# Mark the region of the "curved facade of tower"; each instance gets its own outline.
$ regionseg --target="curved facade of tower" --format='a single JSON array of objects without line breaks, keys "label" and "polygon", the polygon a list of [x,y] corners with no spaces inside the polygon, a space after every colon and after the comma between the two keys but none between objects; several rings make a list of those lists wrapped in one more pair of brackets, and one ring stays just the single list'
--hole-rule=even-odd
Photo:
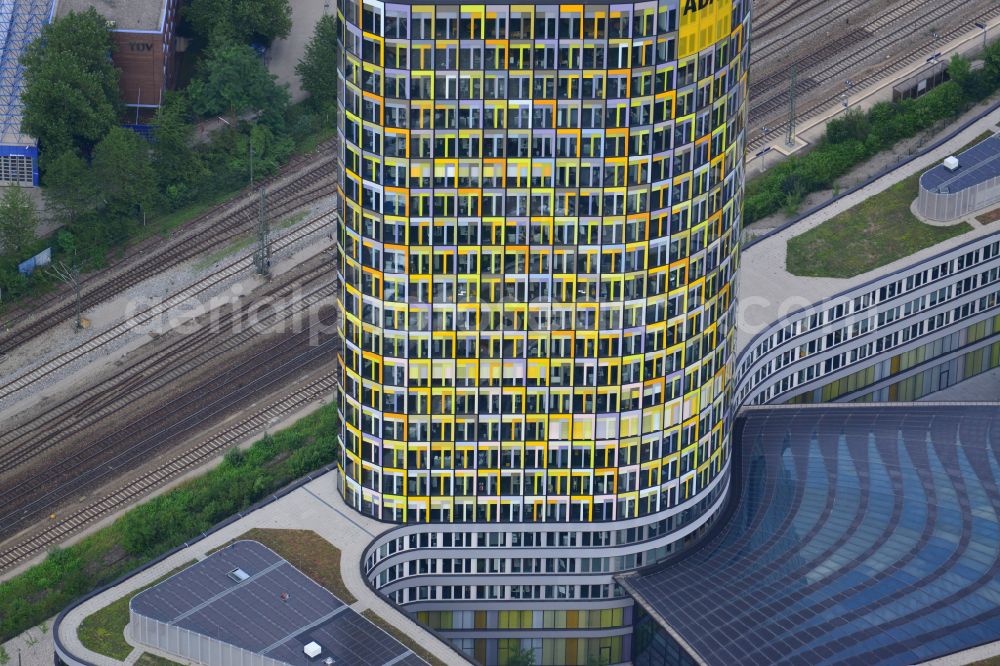
[{"label": "curved facade of tower", "polygon": [[744,3],[718,0],[671,0],[619,5],[422,5],[344,2],[342,271],[344,282],[344,493],[364,513],[394,522],[552,522],[621,520],[655,513],[695,498],[723,469],[727,459],[726,398],[733,345],[733,291],[741,204],[747,59]]},{"label": "curved facade of tower", "polygon": [[[347,502],[365,514],[400,525],[400,549],[498,547],[625,548],[601,575],[655,560],[721,508],[728,487],[730,382],[735,338],[735,284],[743,193],[750,0],[667,0],[618,4],[417,4],[341,0],[342,198],[339,249],[343,284],[342,489]],[[372,549],[365,568],[377,587],[415,612],[435,599],[512,599],[513,562],[477,572],[498,574],[496,591],[443,590],[465,565],[443,572],[435,560],[417,568],[393,564],[392,531]],[[410,585],[412,573],[441,575],[434,584]],[[485,536],[482,544],[464,543],[470,522]],[[604,584],[595,597],[614,598],[616,585]],[[561,591],[540,590],[532,599],[557,599]]]}]

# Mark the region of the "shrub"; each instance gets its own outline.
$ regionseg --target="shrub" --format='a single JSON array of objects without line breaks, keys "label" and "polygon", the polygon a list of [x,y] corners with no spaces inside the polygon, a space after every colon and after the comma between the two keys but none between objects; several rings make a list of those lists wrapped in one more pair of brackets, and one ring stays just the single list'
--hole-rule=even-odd
[{"label": "shrub", "polygon": [[955,118],[976,102],[1000,88],[1000,42],[994,42],[987,51],[987,66],[973,73],[965,59],[955,56],[948,68],[954,79],[935,88],[919,99],[877,103],[866,112],[855,109],[829,122],[824,137],[812,151],[803,155],[791,156],[776,166],[766,175],[751,182],[747,188],[744,211],[745,222],[749,224],[784,209],[790,214],[794,214],[808,193],[835,186],[837,179],[877,153],[890,148],[901,140],[933,127],[939,122]]}]

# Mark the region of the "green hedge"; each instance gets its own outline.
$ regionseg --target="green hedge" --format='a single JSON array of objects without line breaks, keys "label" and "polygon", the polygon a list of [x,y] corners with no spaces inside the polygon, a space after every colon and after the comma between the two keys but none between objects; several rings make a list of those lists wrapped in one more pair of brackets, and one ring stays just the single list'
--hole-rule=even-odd
[{"label": "green hedge", "polygon": [[336,437],[338,425],[335,405],[326,405],[288,428],[258,440],[246,452],[233,450],[212,470],[134,508],[110,525],[66,549],[53,549],[44,561],[0,585],[0,644],[54,615],[78,598],[198,535],[298,478],[335,460],[337,450]]},{"label": "green hedge", "polygon": [[807,193],[832,188],[837,179],[876,154],[941,122],[955,119],[972,106],[1000,88],[1000,41],[988,46],[985,57],[986,66],[974,73],[965,59],[955,56],[948,68],[951,79],[918,99],[878,103],[866,112],[854,110],[830,121],[825,134],[814,149],[803,155],[790,156],[771,168],[767,174],[748,183],[745,201],[745,222],[749,224],[783,210],[794,215]]}]

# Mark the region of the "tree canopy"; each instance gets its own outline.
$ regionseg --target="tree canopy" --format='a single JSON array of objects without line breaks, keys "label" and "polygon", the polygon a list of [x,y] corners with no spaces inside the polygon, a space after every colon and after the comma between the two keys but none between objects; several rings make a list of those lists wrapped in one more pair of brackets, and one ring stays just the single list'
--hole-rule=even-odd
[{"label": "tree canopy", "polygon": [[197,189],[199,183],[210,176],[201,157],[192,144],[194,129],[190,104],[184,93],[168,93],[153,122],[156,141],[152,144],[153,152],[152,157],[160,188],[170,206],[178,206],[188,201]]},{"label": "tree canopy", "polygon": [[156,197],[156,176],[150,159],[148,143],[132,130],[114,126],[96,146],[92,163],[93,177],[100,184],[104,210],[115,216],[137,219],[143,210],[148,212]]},{"label": "tree canopy", "polygon": [[244,45],[228,44],[212,50],[201,66],[199,74],[188,87],[192,107],[199,116],[229,115],[235,119],[244,113],[266,110],[270,112],[283,113],[288,104],[289,97],[286,89],[276,84],[276,77],[270,73],[252,48]]},{"label": "tree canopy", "polygon": [[535,655],[533,649],[525,649],[519,646],[511,649],[508,654],[507,666],[535,666]]},{"label": "tree canopy", "polygon": [[35,205],[29,194],[23,189],[19,187],[8,187],[0,201],[0,245],[4,253],[16,256],[19,260],[35,241],[38,221]]},{"label": "tree canopy", "polygon": [[70,148],[48,159],[45,193],[47,201],[66,223],[71,223],[79,216],[95,209],[99,200],[96,184],[91,176],[87,163]]},{"label": "tree canopy", "polygon": [[243,44],[260,41],[270,44],[274,39],[288,36],[292,25],[291,10],[288,0],[193,0],[184,13],[196,34],[206,40],[211,45],[218,45],[230,41]]},{"label": "tree canopy", "polygon": [[37,138],[46,154],[57,155],[68,149],[80,150],[85,156],[117,121],[120,103],[118,82],[120,73],[110,58],[114,45],[105,18],[91,8],[83,12],[72,12],[43,27],[40,37],[30,44],[22,59],[25,69],[22,99],[24,105],[22,129]]},{"label": "tree canopy", "polygon": [[317,110],[325,113],[334,111],[337,101],[337,35],[336,20],[333,15],[323,15],[316,25],[313,37],[306,46],[303,58],[297,64],[295,70],[300,79],[302,88],[309,93],[311,102]]}]

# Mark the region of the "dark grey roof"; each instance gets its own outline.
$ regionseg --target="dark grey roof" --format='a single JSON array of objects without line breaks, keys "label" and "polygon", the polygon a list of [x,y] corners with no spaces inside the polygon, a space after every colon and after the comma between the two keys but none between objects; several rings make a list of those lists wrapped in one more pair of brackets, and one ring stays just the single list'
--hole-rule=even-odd
[{"label": "dark grey roof", "polygon": [[[1000,639],[1000,410],[995,406],[917,406],[849,406],[752,411],[738,421],[733,463],[741,471],[734,480],[735,501],[704,542],[671,561],[623,579],[627,587],[710,665],[752,664],[913,664]],[[653,663],[639,655],[632,660],[638,665]]]},{"label": "dark grey roof", "polygon": [[[367,620],[271,550],[256,541],[238,541],[132,598],[131,607],[135,613],[186,629],[247,650],[297,666],[321,663],[331,655],[338,665],[367,666],[415,666],[427,663],[381,629]],[[324,649],[320,657],[309,659],[302,648],[313,640]],[[249,578],[239,583],[227,574],[238,568],[249,574]]]},{"label": "dark grey roof", "polygon": [[940,164],[923,174],[920,179],[921,188],[939,194],[953,194],[1000,175],[1000,136],[995,136],[987,139],[958,155],[960,166],[954,171],[949,170]]}]

